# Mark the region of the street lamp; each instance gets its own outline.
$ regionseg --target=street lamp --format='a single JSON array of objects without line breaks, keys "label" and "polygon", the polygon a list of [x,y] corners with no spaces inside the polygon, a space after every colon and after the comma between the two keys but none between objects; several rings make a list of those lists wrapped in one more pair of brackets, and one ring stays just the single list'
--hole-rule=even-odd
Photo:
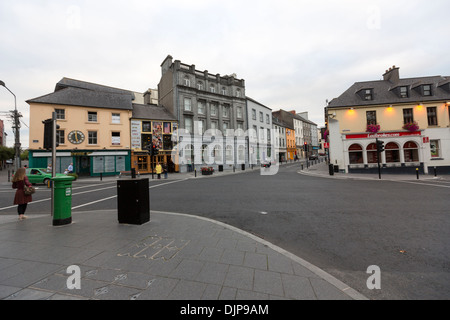
[{"label": "street lamp", "polygon": [[20,127],[19,118],[20,117],[17,109],[16,97],[14,93],[6,86],[4,82],[0,80],[0,86],[2,86],[6,88],[14,97],[15,105],[14,115],[15,133],[15,148],[14,146],[15,152],[15,171],[17,171],[17,169],[21,167],[20,160],[20,145],[21,147],[20,140],[20,139],[19,125]]}]

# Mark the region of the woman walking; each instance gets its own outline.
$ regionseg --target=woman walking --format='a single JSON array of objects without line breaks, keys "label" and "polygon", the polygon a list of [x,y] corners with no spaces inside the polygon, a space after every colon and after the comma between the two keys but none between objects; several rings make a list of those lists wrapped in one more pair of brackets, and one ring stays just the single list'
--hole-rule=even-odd
[{"label": "woman walking", "polygon": [[26,174],[25,168],[19,168],[15,174],[12,180],[13,184],[12,183],[12,188],[17,189],[15,195],[14,204],[18,205],[19,220],[23,220],[28,218],[24,215],[27,207],[27,204],[32,201],[32,196],[24,194],[24,186],[32,186],[27,177]]}]

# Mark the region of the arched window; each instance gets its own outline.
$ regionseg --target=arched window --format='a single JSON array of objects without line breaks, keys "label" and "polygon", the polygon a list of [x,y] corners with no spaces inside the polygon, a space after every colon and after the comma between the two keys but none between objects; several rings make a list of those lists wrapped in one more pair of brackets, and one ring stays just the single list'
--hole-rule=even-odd
[{"label": "arched window", "polygon": [[378,156],[376,143],[372,143],[368,145],[366,149],[367,151],[367,161],[369,164],[372,163],[378,163]]},{"label": "arched window", "polygon": [[385,145],[386,163],[393,163],[400,162],[400,156],[399,147],[396,143],[392,142],[390,142]]},{"label": "arched window", "polygon": [[406,142],[403,147],[404,151],[405,164],[407,162],[419,162],[419,157],[418,146],[415,142],[409,141],[410,142]]},{"label": "arched window", "polygon": [[204,85],[202,81],[198,81],[197,84],[198,91],[199,90],[203,90],[204,89]]},{"label": "arched window", "polygon": [[349,156],[350,164],[362,164],[363,162],[363,148],[358,144],[352,144],[349,148]]}]

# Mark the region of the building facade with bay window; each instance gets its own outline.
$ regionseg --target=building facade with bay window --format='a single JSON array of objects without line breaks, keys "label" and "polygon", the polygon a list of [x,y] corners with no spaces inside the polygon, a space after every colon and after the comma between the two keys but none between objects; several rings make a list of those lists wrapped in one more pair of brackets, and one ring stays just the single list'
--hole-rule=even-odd
[{"label": "building facade with bay window", "polygon": [[[357,82],[337,98],[332,100],[325,109],[328,131],[330,163],[338,167],[340,171],[351,172],[378,172],[378,161],[382,165],[384,173],[415,173],[417,168],[422,173],[434,173],[434,167],[440,174],[450,174],[450,77],[437,76],[400,79],[399,68],[394,66],[385,72],[382,80],[375,81]],[[385,151],[380,153],[380,160],[377,152],[376,139],[383,141]]]},{"label": "building facade with bay window", "polygon": [[51,119],[54,111],[59,126],[56,137],[58,143],[55,166],[58,173],[64,172],[70,164],[73,164],[74,172],[81,176],[118,175],[121,171],[130,171],[130,159],[131,155],[130,140],[130,119],[132,115],[132,101],[142,101],[142,95],[134,92],[66,78],[56,84],[55,92],[26,101],[30,106],[30,116],[29,167],[46,168],[52,161],[51,151],[43,150],[44,127],[43,120]]}]

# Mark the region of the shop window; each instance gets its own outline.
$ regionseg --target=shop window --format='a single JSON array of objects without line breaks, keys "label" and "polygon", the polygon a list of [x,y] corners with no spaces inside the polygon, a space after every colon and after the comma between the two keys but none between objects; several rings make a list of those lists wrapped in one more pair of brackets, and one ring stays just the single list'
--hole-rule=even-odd
[{"label": "shop window", "polygon": [[396,143],[392,142],[386,144],[385,149],[386,159],[386,163],[395,163],[400,162],[400,156],[399,147]]},{"label": "shop window", "polygon": [[405,164],[407,162],[419,162],[419,158],[418,147],[416,143],[411,141],[410,142],[406,142],[403,147],[404,151]]},{"label": "shop window", "polygon": [[149,121],[143,121],[142,124],[142,132],[151,132],[151,122]]},{"label": "shop window", "polygon": [[368,145],[366,149],[367,151],[367,161],[369,164],[378,163],[378,155],[377,148],[375,143],[372,143]]},{"label": "shop window", "polygon": [[431,157],[434,158],[439,158],[440,156],[440,145],[439,140],[430,140],[430,145]]},{"label": "shop window", "polygon": [[148,157],[146,156],[139,156],[137,160],[138,164],[138,170],[142,172],[145,172],[149,170],[148,167]]},{"label": "shop window", "polygon": [[363,162],[363,148],[358,144],[354,144],[349,147],[349,156],[350,164],[362,164]]}]

